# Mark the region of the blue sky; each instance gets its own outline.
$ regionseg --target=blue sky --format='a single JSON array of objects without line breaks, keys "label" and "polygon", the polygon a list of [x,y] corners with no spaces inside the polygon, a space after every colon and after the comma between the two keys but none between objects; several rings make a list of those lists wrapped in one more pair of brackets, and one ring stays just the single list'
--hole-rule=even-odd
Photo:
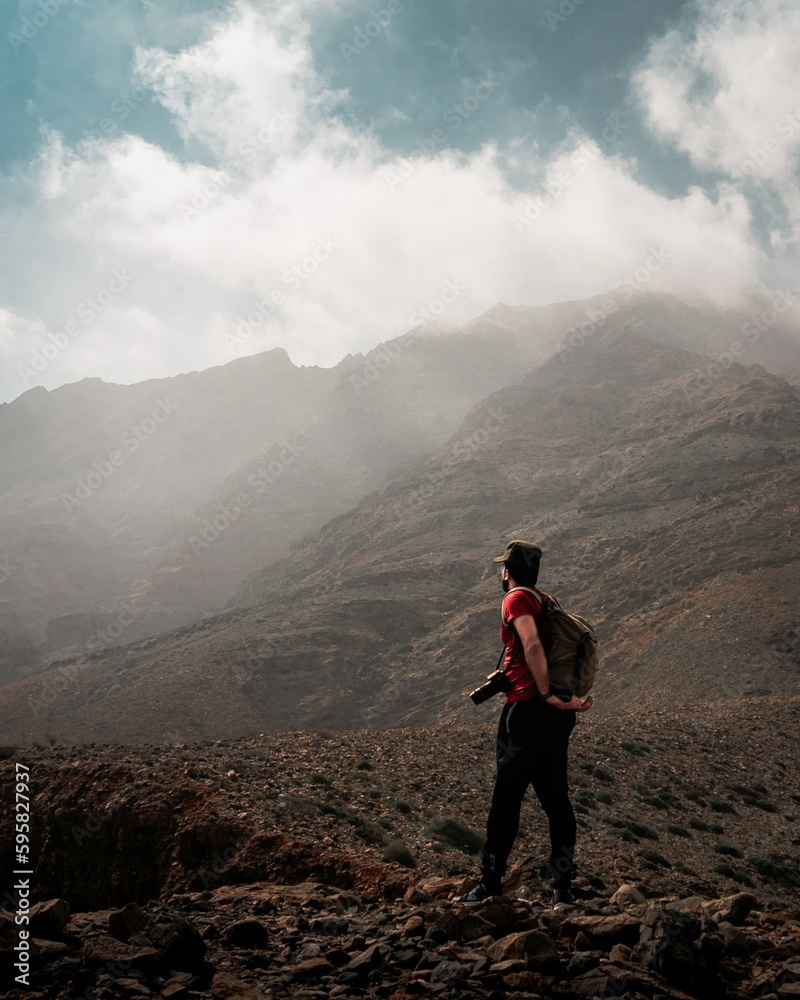
[{"label": "blue sky", "polygon": [[473,0],[291,0],[284,2],[145,0],[21,0],[0,6],[0,196],[0,402],[36,385],[55,386],[89,375],[124,383],[214,365],[278,345],[298,363],[327,365],[405,331],[424,313],[455,324],[502,301],[533,305],[602,293],[624,284],[735,306],[748,287],[786,288],[796,274],[800,213],[800,14],[793,0],[658,0],[507,0],[501,5]]}]

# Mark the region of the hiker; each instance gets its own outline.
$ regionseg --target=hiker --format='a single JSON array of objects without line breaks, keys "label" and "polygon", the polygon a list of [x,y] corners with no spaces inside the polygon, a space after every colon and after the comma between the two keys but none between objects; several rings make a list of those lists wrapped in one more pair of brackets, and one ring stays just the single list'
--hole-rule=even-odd
[{"label": "hiker", "polygon": [[576,713],[589,710],[594,702],[592,696],[563,699],[549,691],[548,668],[545,652],[547,623],[539,595],[522,588],[536,588],[542,552],[538,545],[516,539],[508,544],[504,553],[493,561],[504,563],[501,577],[503,592],[501,638],[505,646],[503,659],[507,697],[499,722],[497,742],[497,773],[487,825],[487,838],[483,856],[481,881],[471,890],[456,900],[460,902],[477,902],[502,893],[502,880],[519,827],[521,805],[528,785],[532,785],[549,822],[551,853],[543,872],[551,881],[554,908],[573,902],[571,884],[577,825],[569,797],[567,767],[569,738],[576,723]]}]

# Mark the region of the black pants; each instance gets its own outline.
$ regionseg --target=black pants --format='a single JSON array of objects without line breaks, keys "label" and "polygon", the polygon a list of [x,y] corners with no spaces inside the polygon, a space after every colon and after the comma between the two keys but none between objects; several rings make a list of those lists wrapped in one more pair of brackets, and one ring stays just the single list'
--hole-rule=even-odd
[{"label": "black pants", "polygon": [[549,706],[539,698],[506,704],[500,718],[497,742],[497,773],[491,807],[487,822],[487,838],[483,861],[484,880],[496,885],[505,873],[508,858],[519,830],[521,805],[528,786],[532,786],[548,818],[551,849],[548,872],[555,887],[568,887],[572,878],[576,835],[576,822],[568,791],[568,742],[576,721],[576,713]]}]

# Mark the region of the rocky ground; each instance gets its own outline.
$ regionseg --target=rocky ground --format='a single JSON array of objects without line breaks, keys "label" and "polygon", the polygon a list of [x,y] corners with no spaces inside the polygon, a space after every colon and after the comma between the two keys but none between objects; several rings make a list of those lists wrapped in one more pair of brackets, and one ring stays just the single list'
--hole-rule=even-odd
[{"label": "rocky ground", "polygon": [[[610,898],[582,882],[580,901],[555,911],[530,887],[473,907],[455,903],[450,897],[467,886],[467,880],[433,877],[411,885],[399,901],[311,882],[289,886],[258,882],[175,895],[167,901],[71,915],[65,899],[39,904],[32,913],[34,971],[28,988],[3,993],[5,999],[25,995],[56,1000],[142,998],[261,1000],[268,997],[319,998],[376,997],[394,1000],[430,995],[448,998],[618,997],[669,1000],[760,997],[789,998],[800,994],[800,910],[767,906],[748,892],[706,901],[697,897],[647,899],[634,885],[621,885]],[[524,876],[517,868],[511,882]],[[12,925],[5,924],[6,944]]]},{"label": "rocky ground", "polygon": [[[1,774],[7,778],[18,761],[30,768],[33,818],[31,849],[36,868],[31,984],[0,995],[71,998],[397,997],[438,994],[447,997],[715,997],[800,996],[800,790],[797,786],[800,698],[763,697],[663,712],[582,718],[572,743],[572,792],[579,820],[579,897],[575,907],[554,913],[537,870],[546,845],[545,826],[536,804],[528,801],[503,900],[468,908],[451,903],[451,896],[472,884],[491,785],[493,732],[490,725],[356,732],[291,733],[204,744],[4,748]],[[0,809],[3,862],[11,868],[11,804],[4,793]],[[3,921],[2,948],[14,947],[16,928]],[[13,911],[17,901],[7,890],[2,906]]]}]

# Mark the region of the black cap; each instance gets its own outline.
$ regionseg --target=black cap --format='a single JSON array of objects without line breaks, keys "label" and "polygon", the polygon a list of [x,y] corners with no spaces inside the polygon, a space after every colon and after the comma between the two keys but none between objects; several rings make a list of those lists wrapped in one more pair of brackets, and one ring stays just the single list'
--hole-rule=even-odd
[{"label": "black cap", "polygon": [[493,562],[500,562],[530,568],[540,561],[542,554],[540,547],[534,543],[522,540],[512,540],[508,544],[503,555],[494,558]]}]

